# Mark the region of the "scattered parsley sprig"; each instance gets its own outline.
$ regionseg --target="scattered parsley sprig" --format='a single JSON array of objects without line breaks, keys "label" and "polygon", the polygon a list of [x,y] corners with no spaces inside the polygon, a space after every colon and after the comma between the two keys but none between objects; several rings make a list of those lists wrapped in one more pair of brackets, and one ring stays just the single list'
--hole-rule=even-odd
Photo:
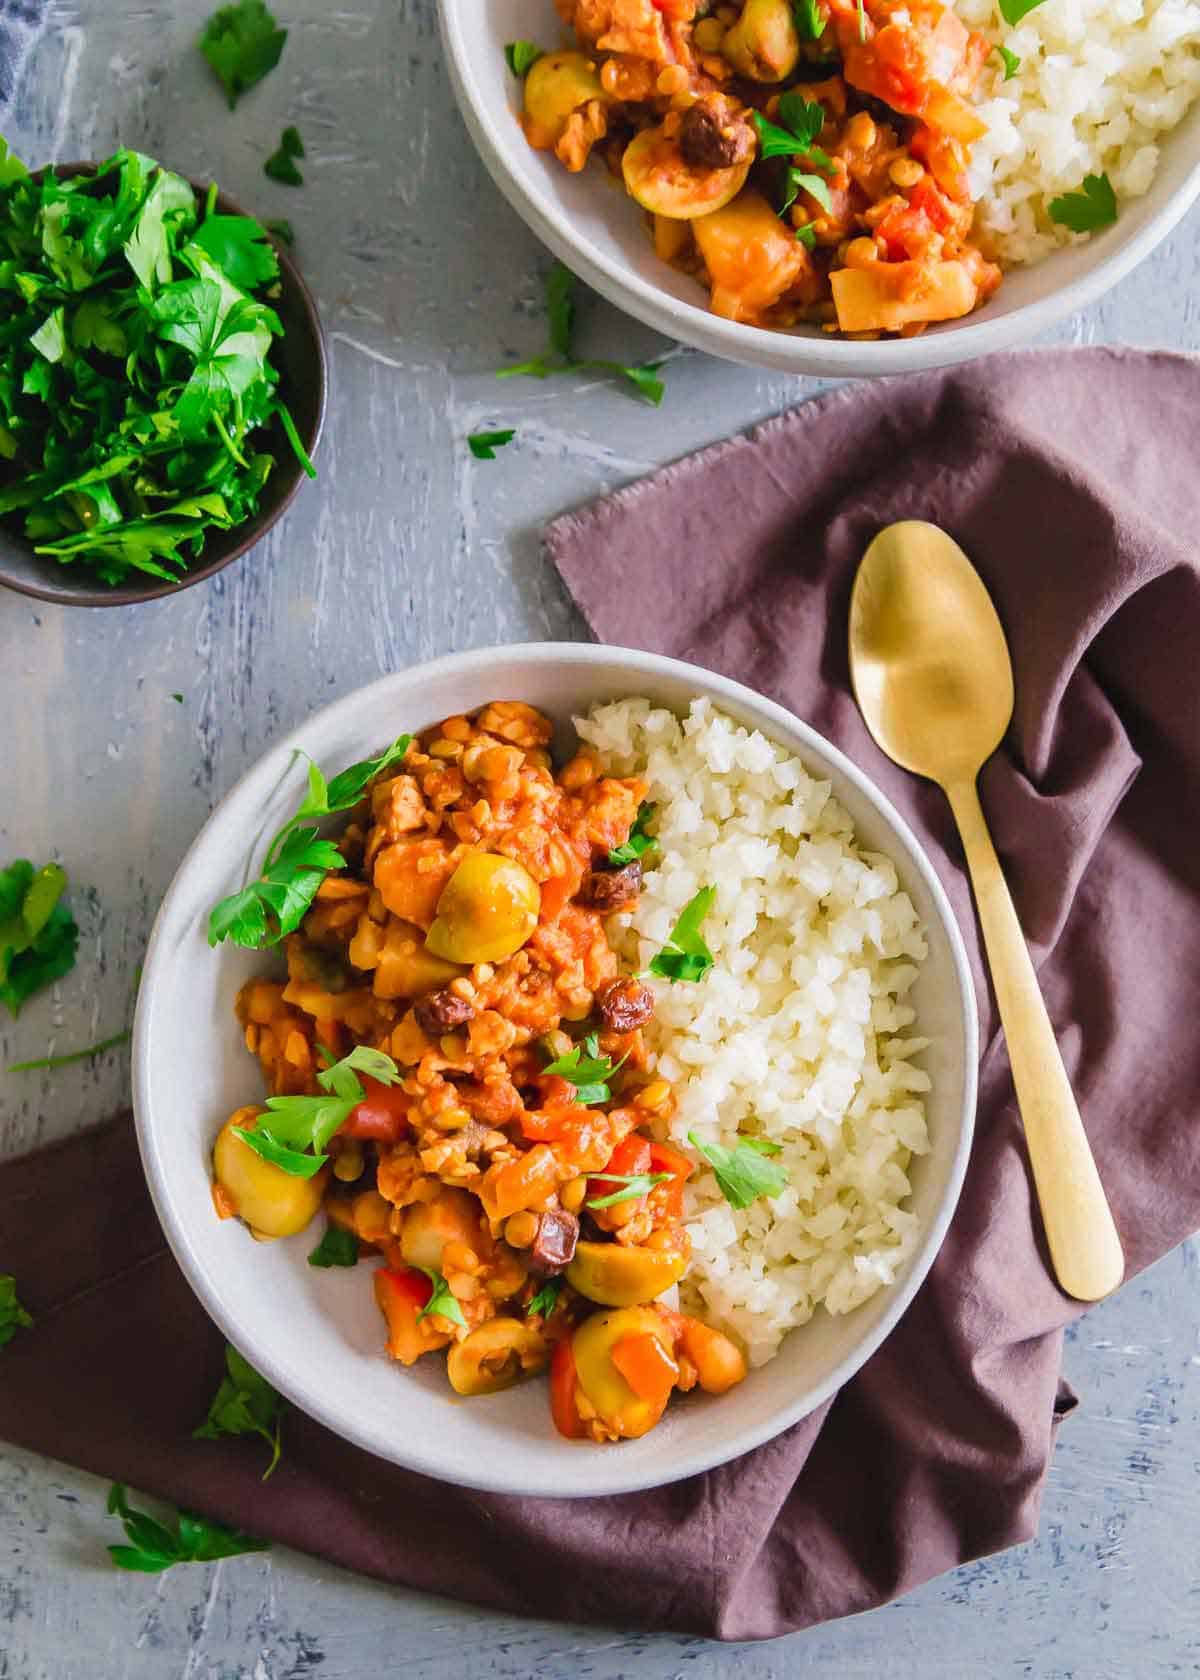
[{"label": "scattered parsley sprig", "polygon": [[1004,21],[1011,26],[1018,24],[1031,12],[1043,4],[1046,0],[999,0],[999,11]]},{"label": "scattered parsley sprig", "polygon": [[1075,232],[1090,232],[1115,223],[1118,217],[1118,207],[1115,193],[1108,174],[1092,175],[1085,176],[1081,191],[1073,192],[1051,199],[1048,208],[1051,218]]},{"label": "scattered parsley sprig", "polygon": [[473,457],[480,460],[493,460],[496,456],[496,451],[510,443],[515,435],[515,427],[501,430],[483,431],[468,435],[467,440],[468,446]]},{"label": "scattered parsley sprig", "polygon": [[75,965],[79,929],[69,912],[60,901],[67,884],[66,872],[55,862],[36,870],[27,859],[18,859],[0,871],[0,1000],[15,1018],[28,997],[66,975]]},{"label": "scattered parsley sprig", "polygon": [[417,1267],[430,1281],[433,1289],[429,1299],[417,1314],[417,1321],[434,1314],[441,1316],[462,1327],[467,1327],[461,1306],[442,1273],[433,1268]]},{"label": "scattered parsley sprig", "polygon": [[615,869],[638,860],[658,845],[657,839],[648,833],[646,825],[652,820],[656,810],[656,804],[644,801],[640,805],[626,841],[610,850],[607,855],[607,863]]},{"label": "scattered parsley sprig", "polygon": [[190,1513],[179,1511],[172,1528],[129,1506],[124,1485],[115,1482],[110,1489],[106,1506],[108,1513],[120,1517],[129,1544],[108,1546],[113,1562],[118,1568],[145,1573],[158,1573],[178,1563],[209,1562],[241,1554],[270,1550],[270,1544]]},{"label": "scattered parsley sprig", "polygon": [[124,1029],[90,1046],[76,1051],[29,1060],[9,1065],[7,1071],[11,1073],[34,1070],[53,1069],[89,1060],[129,1041],[131,1034],[130,1029]]},{"label": "scattered parsley sprig", "polygon": [[205,1421],[193,1431],[193,1438],[210,1439],[254,1433],[260,1435],[271,1450],[271,1458],[261,1480],[268,1480],[278,1464],[281,1451],[280,1432],[283,1401],[277,1391],[243,1357],[232,1345],[226,1344],[226,1373],[211,1403]]},{"label": "scattered parsley sprig", "polygon": [[656,407],[661,404],[666,387],[658,376],[662,363],[629,365],[602,359],[577,360],[572,356],[571,345],[575,315],[574,290],[577,278],[562,263],[556,261],[550,271],[546,284],[546,305],[550,343],[547,351],[526,361],[497,370],[496,378],[527,376],[542,379],[558,374],[585,371],[609,372],[630,383]]},{"label": "scattered parsley sprig", "polygon": [[736,1209],[745,1209],[760,1197],[775,1198],[788,1184],[787,1172],[769,1157],[780,1153],[780,1146],[767,1139],[743,1137],[732,1150],[718,1144],[705,1144],[690,1130],[688,1140],[710,1165],[725,1199]]},{"label": "scattered parsley sprig", "polygon": [[1004,72],[1003,81],[1008,82],[1016,77],[1021,67],[1021,57],[1002,44],[997,44],[993,50],[1000,56]]},{"label": "scattered parsley sprig", "polygon": [[275,944],[300,924],[327,872],[345,868],[345,860],[332,841],[320,838],[317,820],[355,806],[373,777],[404,758],[413,737],[403,733],[378,757],[352,765],[327,782],[319,767],[310,760],[308,773],[309,791],[300,807],[273,838],[265,853],[260,878],[216,904],[209,916],[208,940],[214,946],[227,939],[250,949]]},{"label": "scattered parsley sprig", "polygon": [[807,100],[801,93],[789,92],[781,96],[778,102],[779,124],[772,122],[758,112],[753,112],[751,119],[759,135],[759,154],[762,159],[799,156],[806,168],[788,165],[779,213],[783,215],[795,201],[800,190],[806,190],[828,214],[832,206],[828,185],[822,175],[811,173],[814,168],[831,174],[835,166],[829,154],[815,144],[825,122],[825,112],[820,102]]},{"label": "scattered parsley sprig", "polygon": [[625,1175],[606,1173],[590,1173],[590,1180],[612,1182],[622,1185],[618,1191],[602,1196],[589,1199],[585,1204],[589,1209],[598,1210],[643,1197],[657,1185],[673,1177],[670,1172]]},{"label": "scattered parsley sprig", "polygon": [[616,1064],[600,1054],[598,1036],[590,1033],[581,1043],[543,1068],[544,1075],[557,1075],[565,1079],[575,1087],[576,1101],[582,1105],[595,1105],[612,1099],[609,1082],[628,1057],[622,1057]]},{"label": "scattered parsley sprig", "polygon": [[400,1080],[400,1071],[390,1055],[359,1044],[344,1057],[316,1074],[324,1095],[271,1096],[264,1101],[268,1113],[255,1120],[250,1128],[234,1127],[237,1136],[264,1159],[297,1177],[312,1178],[327,1161],[326,1146],[366,1094],[357,1073],[362,1072],[388,1086]]},{"label": "scattered parsley sprig", "polygon": [[264,162],[264,173],[276,182],[293,186],[303,186],[303,176],[294,159],[305,157],[305,148],[298,130],[295,126],[288,126],[282,132],[279,147]]},{"label": "scattered parsley sprig", "polygon": [[551,1276],[544,1281],[538,1291],[530,1300],[526,1308],[526,1316],[540,1315],[544,1318],[549,1318],[556,1306],[564,1285],[562,1276]]},{"label": "scattered parsley sprig", "polygon": [[262,0],[238,0],[237,4],[223,6],[210,16],[199,39],[199,49],[224,87],[230,109],[234,108],[241,95],[265,76],[278,62],[287,38],[287,30],[281,28]]},{"label": "scattered parsley sprig", "polygon": [[4,1274],[0,1276],[0,1348],[7,1346],[14,1338],[18,1329],[28,1329],[33,1327],[35,1320],[24,1308],[18,1299],[15,1276]]},{"label": "scattered parsley sprig", "polygon": [[795,0],[793,9],[797,31],[802,39],[814,41],[820,38],[826,28],[826,20],[816,0]]},{"label": "scattered parsley sprig", "polygon": [[321,1269],[355,1267],[359,1258],[359,1242],[353,1231],[330,1223],[318,1245],[307,1257],[309,1266]]},{"label": "scattered parsley sprig", "polygon": [[650,962],[648,973],[670,981],[698,981],[704,978],[714,965],[715,959],[699,931],[716,898],[716,887],[710,886],[699,890],[682,911],[667,942]]},{"label": "scattered parsley sprig", "polygon": [[519,39],[507,43],[504,48],[504,56],[510,72],[518,79],[523,79],[532,67],[544,54],[543,50],[530,40]]}]

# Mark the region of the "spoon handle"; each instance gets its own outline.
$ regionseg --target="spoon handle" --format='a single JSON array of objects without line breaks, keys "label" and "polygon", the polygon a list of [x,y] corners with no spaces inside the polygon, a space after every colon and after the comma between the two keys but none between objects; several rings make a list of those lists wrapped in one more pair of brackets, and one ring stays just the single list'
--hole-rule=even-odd
[{"label": "spoon handle", "polygon": [[986,824],[974,780],[964,780],[945,787],[964,846],[980,920],[1051,1257],[1061,1287],[1077,1300],[1096,1301],[1115,1289],[1123,1278],[1124,1262],[1120,1241],[1079,1113],[1020,924]]}]

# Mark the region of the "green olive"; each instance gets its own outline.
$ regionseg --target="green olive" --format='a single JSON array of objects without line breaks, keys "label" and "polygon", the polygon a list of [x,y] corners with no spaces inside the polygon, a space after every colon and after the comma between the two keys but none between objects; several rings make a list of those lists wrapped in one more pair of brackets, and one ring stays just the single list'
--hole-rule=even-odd
[{"label": "green olive", "polygon": [[677,138],[665,135],[660,127],[643,131],[632,140],[623,154],[622,167],[626,190],[637,203],[654,214],[671,220],[691,220],[711,213],[727,204],[740,190],[749,171],[750,160],[726,167],[707,168],[693,167],[684,159]]},{"label": "green olive", "polygon": [[308,1224],[320,1206],[327,1173],[325,1167],[309,1179],[288,1173],[259,1156],[237,1133],[237,1128],[251,1129],[260,1109],[237,1110],[219,1134],[214,1147],[214,1168],[216,1180],[239,1217],[250,1227],[254,1235],[263,1239],[295,1235]]},{"label": "green olive", "polygon": [[456,1393],[468,1396],[494,1393],[510,1387],[520,1380],[543,1369],[548,1362],[550,1350],[543,1337],[531,1327],[512,1317],[496,1317],[479,1326],[462,1341],[453,1344],[448,1354],[447,1369],[450,1382]]},{"label": "green olive", "polygon": [[578,1384],[604,1424],[621,1438],[635,1438],[649,1432],[662,1414],[663,1406],[638,1397],[612,1362],[611,1353],[616,1344],[626,1338],[650,1334],[657,1338],[673,1357],[672,1335],[660,1315],[646,1307],[628,1307],[593,1315],[580,1326],[573,1337],[572,1348]]},{"label": "green olive", "polygon": [[527,138],[536,149],[550,149],[561,139],[571,114],[582,105],[592,100],[607,102],[607,96],[598,78],[593,62],[578,51],[555,51],[546,53],[536,61],[526,77],[524,85],[524,108]]},{"label": "green olive", "polygon": [[738,73],[756,81],[769,83],[784,81],[799,61],[801,47],[795,24],[792,0],[746,0],[741,16],[725,35],[721,43],[721,53]]},{"label": "green olive", "polygon": [[513,955],[529,938],[537,924],[540,907],[540,888],[525,868],[511,858],[477,851],[464,858],[448,881],[438,901],[435,919],[426,938],[426,950],[451,962],[470,964],[501,961]]},{"label": "green olive", "polygon": [[571,1287],[590,1300],[606,1306],[627,1307],[650,1301],[662,1294],[684,1274],[687,1258],[677,1251],[666,1251],[609,1242],[580,1241],[567,1270],[567,1280]]}]

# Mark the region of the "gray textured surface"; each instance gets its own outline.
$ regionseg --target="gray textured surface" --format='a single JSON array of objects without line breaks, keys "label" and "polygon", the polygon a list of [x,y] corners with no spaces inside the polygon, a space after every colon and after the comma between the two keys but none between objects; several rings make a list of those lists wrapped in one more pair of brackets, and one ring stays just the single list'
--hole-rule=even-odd
[{"label": "gray textured surface", "polygon": [[[0,1063],[90,1041],[121,1026],[154,909],[188,842],[215,801],[275,735],[330,699],[406,661],[507,639],[581,636],[574,612],[537,557],[536,530],[545,517],[810,394],[811,386],[677,353],[661,414],[589,380],[495,384],[492,367],[539,348],[542,251],[491,188],[447,99],[432,0],[329,6],[325,0],[277,0],[292,35],[280,68],[229,116],[192,44],[206,0],[93,0],[52,6],[52,29],[26,70],[9,128],[30,160],[101,155],[122,140],[197,175],[213,171],[242,202],[291,219],[332,339],[334,397],[319,479],[260,550],[206,586],[137,610],[69,613],[8,596],[0,600],[0,699],[5,713],[0,856],[60,854],[69,867],[83,934],[80,968],[14,1025],[0,1021]],[[347,1680],[396,1671],[465,1680],[769,1677],[822,1672],[844,1679],[957,1680],[963,1675],[1085,1680],[1200,1674],[1197,1469],[1200,1458],[1200,1248],[1189,1245],[1088,1316],[1067,1345],[1066,1370],[1085,1402],[1063,1430],[1036,1543],[967,1568],[876,1614],[768,1645],[742,1648],[516,1621],[376,1587],[285,1552],[147,1578],[115,1575],[106,1562],[102,1483],[16,1452],[0,1456],[0,1680]],[[1068,323],[1055,338],[1200,348],[1200,314],[1193,285],[1200,222],[1196,215],[1102,306]],[[127,1067],[121,1052],[53,1076],[0,1076],[0,1147],[9,1154],[73,1129],[126,1097]],[[590,350],[633,359],[665,348],[654,336],[596,302],[585,321]],[[260,162],[286,121],[298,121],[309,147],[305,189],[291,192],[262,178]],[[473,462],[461,439],[479,425],[520,424],[520,445],[490,464]]]}]

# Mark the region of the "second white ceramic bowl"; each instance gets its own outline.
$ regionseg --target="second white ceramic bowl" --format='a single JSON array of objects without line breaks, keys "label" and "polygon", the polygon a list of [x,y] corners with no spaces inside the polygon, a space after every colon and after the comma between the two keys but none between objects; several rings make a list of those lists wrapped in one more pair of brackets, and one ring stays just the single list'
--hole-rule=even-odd
[{"label": "second white ceramic bowl", "polygon": [[[683,663],[618,648],[546,644],[459,654],[385,678],[315,715],[261,760],[217,808],[184,860],[159,912],[146,957],[134,1034],[134,1101],[143,1163],[165,1233],[195,1292],[227,1337],[287,1398],[334,1431],[383,1458],[452,1482],[513,1493],[570,1496],[620,1493],[692,1475],[747,1451],[812,1411],[851,1377],[896,1324],[934,1260],[959,1194],[972,1135],[977,1055],[975,1002],[960,935],[938,880],[912,833],[861,771],[791,714],[737,684]],[[414,731],[495,698],[522,699],[548,712],[567,745],[571,718],[600,701],[641,695],[679,710],[699,694],[801,755],[847,808],[865,845],[890,855],[928,931],[929,955],[913,995],[922,1032],[933,1040],[924,1062],[934,1085],[927,1109],[933,1148],[913,1165],[913,1208],[922,1222],[923,1240],[896,1282],[847,1317],[819,1316],[790,1335],[776,1358],[727,1396],[678,1401],[650,1436],[605,1449],[555,1434],[542,1379],[492,1397],[461,1400],[450,1390],[441,1358],[405,1371],[387,1360],[367,1262],[352,1270],[315,1270],[305,1263],[315,1235],[259,1245],[237,1221],[217,1221],[209,1189],[215,1133],[234,1108],[262,1097],[258,1067],[246,1050],[232,1008],[240,985],[272,967],[272,956],[206,942],[210,906],[242,885],[268,838],[295,809],[304,787],[301,747],[330,773],[371,754],[402,730]]]},{"label": "second white ceramic bowl", "polygon": [[720,357],[797,374],[829,376],[890,375],[951,364],[1021,344],[1067,315],[1092,303],[1130,271],[1171,230],[1200,193],[1200,104],[1164,142],[1158,172],[1148,194],[1123,205],[1118,223],[1088,241],[1059,250],[1040,264],[1010,273],[996,297],[977,313],[912,338],[862,342],[834,339],[816,329],[774,332],[725,320],[707,311],[705,295],[694,281],[655,258],[640,212],[598,165],[572,176],[552,156],[531,149],[517,120],[521,86],[507,70],[502,47],[518,37],[556,45],[563,37],[563,25],[549,0],[438,0],[450,77],[468,129],[494,182],[527,224],[562,261],[612,303],[664,334]]}]

